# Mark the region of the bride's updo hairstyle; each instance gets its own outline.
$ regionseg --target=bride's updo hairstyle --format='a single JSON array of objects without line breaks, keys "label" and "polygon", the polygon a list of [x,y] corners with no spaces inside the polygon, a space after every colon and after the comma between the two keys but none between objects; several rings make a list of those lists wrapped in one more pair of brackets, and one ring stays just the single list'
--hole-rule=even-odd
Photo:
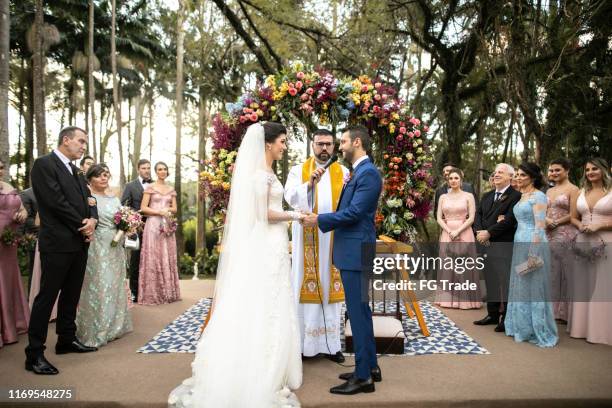
[{"label": "bride's updo hairstyle", "polygon": [[524,162],[519,165],[519,169],[520,169],[525,173],[532,179],[533,185],[536,189],[541,189],[544,184],[544,179],[542,175],[540,167],[536,164],[531,162]]},{"label": "bride's updo hairstyle", "polygon": [[265,139],[265,143],[273,143],[280,135],[288,133],[286,127],[280,123],[276,122],[272,122],[268,121],[269,122],[263,122],[262,125],[264,129]]}]

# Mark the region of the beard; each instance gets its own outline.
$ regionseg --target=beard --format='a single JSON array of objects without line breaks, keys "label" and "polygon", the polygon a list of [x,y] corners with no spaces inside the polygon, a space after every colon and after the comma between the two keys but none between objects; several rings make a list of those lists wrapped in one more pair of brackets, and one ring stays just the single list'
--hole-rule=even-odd
[{"label": "beard", "polygon": [[315,158],[320,162],[325,162],[329,160],[331,156],[329,153],[325,152],[322,152],[318,154],[315,154]]}]

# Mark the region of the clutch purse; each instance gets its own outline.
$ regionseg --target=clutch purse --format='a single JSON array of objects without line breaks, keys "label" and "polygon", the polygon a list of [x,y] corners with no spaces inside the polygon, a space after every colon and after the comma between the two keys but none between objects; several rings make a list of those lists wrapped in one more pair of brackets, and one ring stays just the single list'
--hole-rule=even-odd
[{"label": "clutch purse", "polygon": [[[544,263],[541,257],[537,256],[538,257],[530,257],[525,261],[517,265],[516,265],[515,269],[518,275],[521,276],[525,275],[543,266]],[[531,265],[529,264],[529,260],[535,258],[535,262]]]},{"label": "clutch purse", "polygon": [[134,236],[127,236],[124,242],[124,247],[125,249],[134,250],[139,250],[140,248],[140,243],[139,238],[137,234],[132,235]]}]

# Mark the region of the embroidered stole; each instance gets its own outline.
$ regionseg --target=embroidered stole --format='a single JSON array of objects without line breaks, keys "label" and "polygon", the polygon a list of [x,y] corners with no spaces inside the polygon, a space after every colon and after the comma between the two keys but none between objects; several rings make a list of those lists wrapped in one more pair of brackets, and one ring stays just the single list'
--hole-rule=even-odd
[{"label": "embroidered stole", "polygon": [[[303,227],[303,254],[304,274],[300,292],[300,303],[313,303],[318,304],[322,303],[323,295],[319,272],[319,246],[318,227]],[[344,292],[339,271],[332,263],[333,233],[332,231],[329,257],[330,273],[329,304],[344,301]],[[332,203],[332,209],[336,210],[343,185],[343,171],[339,163],[333,163],[328,169],[330,174]],[[314,157],[310,157],[304,164],[302,168],[302,182],[308,182],[312,173],[316,168]],[[313,212],[317,214],[318,192],[318,184],[314,192],[314,205]]]}]

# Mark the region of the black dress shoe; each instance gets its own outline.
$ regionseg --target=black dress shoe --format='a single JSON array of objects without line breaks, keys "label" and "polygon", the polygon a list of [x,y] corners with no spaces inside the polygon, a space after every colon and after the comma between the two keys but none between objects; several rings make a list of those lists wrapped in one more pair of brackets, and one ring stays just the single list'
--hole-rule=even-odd
[{"label": "black dress shoe", "polygon": [[[379,366],[378,366],[371,370],[371,377],[374,382],[381,382],[382,380],[382,375],[381,370]],[[339,379],[345,380],[346,381],[353,377],[355,373],[349,372],[351,373],[344,373],[339,375]]]},{"label": "black dress shoe", "polygon": [[486,317],[480,320],[474,321],[473,324],[478,325],[498,325],[499,323],[499,318],[495,318],[489,315],[486,316]]},{"label": "black dress shoe", "polygon": [[55,347],[56,354],[80,353],[94,352],[98,350],[96,347],[90,347],[85,345],[81,343],[77,340],[75,340],[68,344],[57,344]]},{"label": "black dress shoe", "polygon": [[337,386],[330,389],[330,393],[336,394],[347,395],[351,395],[363,392],[364,393],[370,393],[375,391],[375,386],[374,381],[370,378],[366,380],[362,380],[352,377],[343,384]]},{"label": "black dress shoe", "polygon": [[494,331],[497,332],[505,332],[505,326],[503,321],[502,321],[495,327]]},{"label": "black dress shoe", "polygon": [[340,351],[336,352],[338,353],[332,355],[328,354],[325,355],[328,359],[336,363],[343,363],[345,362],[345,358],[342,352]]},{"label": "black dress shoe", "polygon": [[25,364],[25,368],[27,371],[31,371],[39,375],[55,375],[59,373],[58,369],[48,362],[44,356],[44,354],[32,360],[26,360]]}]

